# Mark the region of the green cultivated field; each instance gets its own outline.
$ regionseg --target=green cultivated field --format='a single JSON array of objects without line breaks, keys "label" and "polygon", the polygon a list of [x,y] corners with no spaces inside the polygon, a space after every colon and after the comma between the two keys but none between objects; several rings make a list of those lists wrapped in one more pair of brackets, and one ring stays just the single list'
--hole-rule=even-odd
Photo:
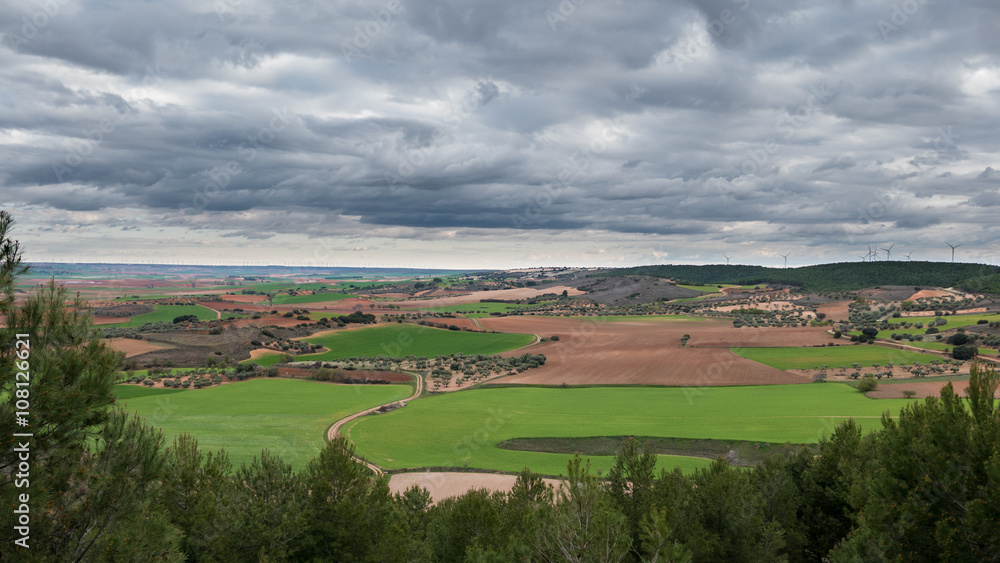
[{"label": "green cultivated field", "polygon": [[733,352],[745,358],[782,370],[799,369],[809,369],[825,365],[835,368],[843,365],[849,368],[852,363],[859,363],[864,367],[872,367],[875,363],[884,366],[889,362],[910,364],[917,362],[927,363],[941,357],[937,356],[874,345],[861,344],[830,347],[791,347],[769,348],[731,348]]},{"label": "green cultivated field", "polygon": [[275,296],[273,302],[275,305],[286,304],[294,304],[317,303],[329,302],[342,300],[350,298],[357,297],[356,295],[339,293],[327,293],[322,293],[307,295],[299,295],[293,296],[285,294]]},{"label": "green cultivated field", "polygon": [[305,339],[309,343],[320,344],[330,349],[325,353],[297,356],[298,361],[322,361],[352,357],[392,356],[396,357],[415,356],[431,357],[456,353],[469,354],[495,354],[527,345],[534,341],[534,335],[497,333],[475,333],[434,328],[405,323],[384,325],[339,332],[320,337]]},{"label": "green cultivated field", "polygon": [[167,390],[121,385],[115,387],[115,394],[126,406],[126,410],[138,412],[149,423],[162,429],[169,444],[182,432],[196,437],[203,451],[225,449],[236,467],[243,462],[249,462],[265,448],[277,453],[297,469],[302,469],[318,453],[325,442],[326,431],[333,422],[347,415],[384,403],[402,399],[412,394],[412,385],[336,385],[311,381],[280,379],[255,379],[196,390]]},{"label": "green cultivated field", "polygon": [[284,353],[276,351],[267,353],[253,360],[248,359],[240,362],[241,363],[249,363],[251,362],[264,367],[269,367],[282,362],[284,357]]},{"label": "green cultivated field", "polygon": [[[771,443],[816,443],[821,436],[829,435],[837,423],[851,416],[866,430],[878,429],[883,411],[897,413],[907,400],[870,400],[847,385],[826,383],[806,385],[701,388],[617,387],[559,389],[524,387],[474,390],[448,393],[412,401],[404,408],[376,417],[365,417],[354,422],[344,431],[357,446],[358,453],[376,464],[393,469],[441,466],[517,471],[527,466],[536,472],[553,475],[565,473],[568,455],[502,450],[495,445],[510,438],[640,435],[667,437],[763,441]],[[681,467],[685,472],[707,465],[710,460],[675,456],[660,456],[660,467]],[[608,470],[613,462],[612,456],[591,457],[593,469]]]},{"label": "green cultivated field", "polygon": [[127,322],[103,325],[100,327],[138,327],[148,323],[161,322],[171,322],[174,318],[184,315],[195,315],[201,320],[213,320],[217,319],[217,315],[212,311],[205,307],[194,305],[155,305],[155,310],[152,312],[134,316]]}]

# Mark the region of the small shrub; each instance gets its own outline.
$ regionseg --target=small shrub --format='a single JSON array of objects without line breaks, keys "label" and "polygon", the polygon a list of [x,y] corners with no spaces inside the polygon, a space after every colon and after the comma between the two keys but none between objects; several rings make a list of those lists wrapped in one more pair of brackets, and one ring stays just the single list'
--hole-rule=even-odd
[{"label": "small shrub", "polygon": [[858,383],[856,387],[858,391],[862,393],[866,393],[875,390],[878,386],[878,382],[872,374],[866,374]]}]

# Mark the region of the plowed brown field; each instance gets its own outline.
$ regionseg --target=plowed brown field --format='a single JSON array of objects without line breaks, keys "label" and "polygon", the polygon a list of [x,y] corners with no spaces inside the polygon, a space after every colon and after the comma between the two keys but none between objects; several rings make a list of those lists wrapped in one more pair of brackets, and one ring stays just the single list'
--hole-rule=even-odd
[{"label": "plowed brown field", "polygon": [[541,289],[525,288],[474,292],[463,295],[411,301],[399,302],[395,304],[407,309],[433,307],[478,303],[483,299],[501,299],[506,300],[525,299],[548,293],[560,294],[565,290],[569,296],[581,295],[585,293],[573,287],[565,286],[553,286]]},{"label": "plowed brown field", "polygon": [[[680,346],[681,335],[690,334],[692,343],[697,337],[707,342],[731,341],[737,346],[795,345],[796,334],[800,329],[734,329],[726,320],[691,321],[603,321],[592,319],[521,317],[479,319],[485,329],[506,332],[533,333],[544,337],[558,335],[561,339],[507,352],[503,355],[519,355],[526,352],[546,354],[547,360],[544,366],[515,375],[495,379],[493,383],[558,384],[643,384],[681,386],[711,386],[800,383],[810,382],[810,378],[769,367],[740,357],[725,349],[697,349]],[[817,337],[808,331],[801,339],[811,340]],[[773,336],[770,331],[784,331]]]},{"label": "plowed brown field", "polygon": [[839,321],[849,321],[849,301],[842,301],[838,302],[833,302],[816,306],[817,313],[822,313],[826,315],[826,320]]},{"label": "plowed brown field", "polygon": [[111,348],[117,351],[125,352],[126,357],[130,357],[161,349],[171,348],[164,344],[153,343],[143,340],[137,340],[129,338],[110,338],[107,343]]}]

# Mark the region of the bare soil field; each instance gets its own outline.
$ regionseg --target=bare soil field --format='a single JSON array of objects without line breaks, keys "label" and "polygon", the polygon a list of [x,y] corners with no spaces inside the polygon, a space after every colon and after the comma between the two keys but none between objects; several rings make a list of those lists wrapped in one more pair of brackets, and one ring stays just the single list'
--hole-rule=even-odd
[{"label": "bare soil field", "polygon": [[306,321],[297,320],[296,318],[275,317],[271,316],[258,319],[249,318],[226,322],[229,326],[240,327],[257,326],[262,327],[266,326],[293,327]]},{"label": "bare soil field", "polygon": [[220,299],[225,301],[237,303],[261,303],[268,300],[266,295],[251,295],[237,294],[235,295],[221,295]]},{"label": "bare soil field", "polygon": [[[508,356],[526,353],[545,354],[548,360],[544,366],[518,374],[494,379],[491,383],[512,383],[558,385],[603,384],[641,384],[683,386],[710,386],[803,383],[811,381],[808,377],[772,368],[740,357],[727,349],[707,350],[680,346],[681,335],[690,334],[692,343],[697,337],[709,342],[736,341],[738,346],[794,345],[795,333],[803,329],[733,329],[729,321],[716,320],[696,321],[604,321],[588,318],[505,317],[479,319],[485,329],[506,332],[533,333],[544,337],[558,335],[560,340],[541,343],[502,354]],[[814,329],[797,338],[808,341],[817,338]]]},{"label": "bare soil field", "polygon": [[838,301],[816,306],[816,312],[825,314],[827,320],[840,321],[849,321],[849,307],[850,301]]},{"label": "bare soil field", "polygon": [[691,338],[688,343],[687,347],[714,348],[767,347],[782,347],[826,345],[834,339],[826,332],[828,327],[768,327],[760,328],[750,327],[734,328],[730,325],[711,330],[698,330],[698,327],[689,332]]},{"label": "bare soil field", "polygon": [[113,349],[117,351],[125,352],[127,358],[153,351],[172,347],[165,344],[158,344],[143,340],[139,340],[128,338],[111,338],[106,343]]},{"label": "bare soil field", "polygon": [[121,323],[130,321],[130,317],[119,317],[97,316],[93,316],[92,319],[94,325],[99,325]]},{"label": "bare soil field", "polygon": [[[434,503],[450,497],[459,496],[471,490],[484,489],[491,491],[509,491],[516,482],[516,476],[500,474],[455,472],[416,472],[414,473],[399,473],[391,475],[389,483],[390,490],[394,494],[402,493],[413,486],[422,487],[429,492]],[[554,487],[559,487],[563,481],[545,478],[545,482]]]},{"label": "bare soil field", "polygon": [[483,299],[501,299],[505,300],[526,299],[548,293],[560,294],[565,290],[570,296],[581,295],[585,293],[573,287],[560,285],[541,288],[523,288],[500,290],[472,292],[464,295],[423,300],[403,301],[395,304],[403,308],[412,309],[478,303]]},{"label": "bare soil field", "polygon": [[922,298],[933,298],[946,297],[954,295],[954,294],[948,291],[942,290],[920,290],[909,297],[907,300],[916,300]]}]

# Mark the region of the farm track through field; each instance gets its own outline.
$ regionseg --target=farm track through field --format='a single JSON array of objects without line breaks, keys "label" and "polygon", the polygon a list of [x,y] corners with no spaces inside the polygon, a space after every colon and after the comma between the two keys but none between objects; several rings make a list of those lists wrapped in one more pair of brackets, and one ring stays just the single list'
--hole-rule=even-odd
[{"label": "farm track through field", "polygon": [[[381,408],[399,402],[407,402],[415,399],[419,397],[423,390],[423,378],[417,372],[407,372],[414,376],[415,382],[415,392],[409,397],[400,401],[394,401],[373,407],[338,420],[328,429],[327,436],[327,441],[332,441],[340,435],[340,431],[343,426],[349,422],[361,417],[369,415]],[[373,471],[374,475],[381,475],[385,473],[382,468],[355,455],[355,460],[363,464]]]},{"label": "farm track through field", "polygon": [[222,312],[220,311],[207,306],[201,303],[197,303],[197,305],[215,313],[218,320],[221,320],[222,316]]}]

